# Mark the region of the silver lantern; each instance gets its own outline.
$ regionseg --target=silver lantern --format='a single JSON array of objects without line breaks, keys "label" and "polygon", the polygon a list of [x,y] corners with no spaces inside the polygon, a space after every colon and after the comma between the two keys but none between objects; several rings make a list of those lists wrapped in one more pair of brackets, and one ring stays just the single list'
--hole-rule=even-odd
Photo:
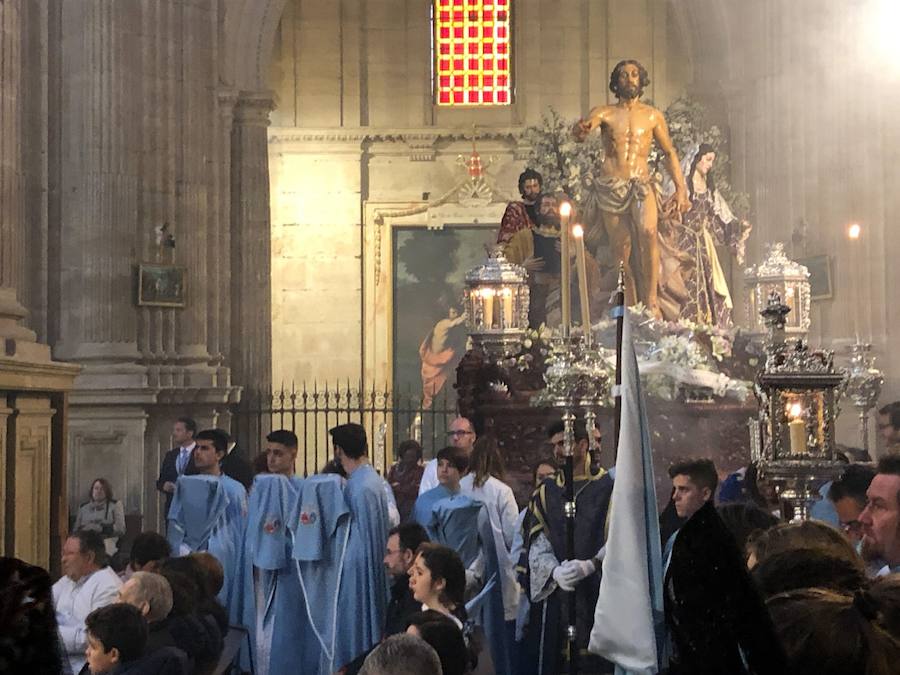
[{"label": "silver lantern", "polygon": [[850,356],[846,394],[857,411],[859,419],[859,430],[861,438],[861,446],[868,454],[869,448],[868,418],[870,410],[875,406],[880,396],[884,378],[883,373],[875,367],[870,344],[856,343],[850,347]]},{"label": "silver lantern", "polygon": [[784,330],[789,335],[806,337],[810,326],[810,301],[811,295],[808,268],[788,258],[785,253],[783,243],[775,242],[767,246],[767,256],[763,262],[744,270],[745,284],[748,290],[748,327],[751,332],[762,333],[765,329],[761,314],[766,307],[769,295],[775,291],[791,311],[790,316],[786,318]]},{"label": "silver lantern", "polygon": [[761,314],[767,331],[765,365],[757,376],[756,392],[759,403],[759,474],[773,484],[781,501],[785,517],[791,516],[795,519],[807,519],[811,504],[819,498],[818,488],[839,473],[843,465],[837,458],[834,429],[838,403],[846,378],[845,372],[834,368],[834,352],[811,350],[802,338],[786,338],[786,317],[791,311],[776,292],[772,292]]},{"label": "silver lantern", "polygon": [[489,255],[487,261],[466,273],[464,298],[467,314],[467,327],[474,346],[496,360],[501,360],[519,352],[528,325],[529,293],[526,269],[507,260],[498,246]]}]

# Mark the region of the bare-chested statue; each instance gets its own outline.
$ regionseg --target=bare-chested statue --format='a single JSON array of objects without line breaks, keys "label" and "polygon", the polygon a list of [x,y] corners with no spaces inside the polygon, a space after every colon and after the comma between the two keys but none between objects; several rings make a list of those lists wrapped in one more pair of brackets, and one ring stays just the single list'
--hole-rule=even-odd
[{"label": "bare-chested statue", "polygon": [[636,60],[623,60],[612,71],[609,87],[619,100],[616,104],[594,107],[587,119],[579,120],[573,131],[576,140],[583,141],[595,127],[600,127],[605,152],[601,168],[602,179],[597,187],[599,207],[615,261],[624,261],[626,280],[626,301],[631,305],[639,301],[660,318],[657,290],[660,260],[657,236],[657,224],[660,201],[659,191],[648,165],[648,155],[654,138],[667,158],[667,164],[676,189],[675,198],[679,211],[683,213],[690,209],[684,177],[662,112],[651,106],[641,103],[639,99],[650,80],[646,69]]}]

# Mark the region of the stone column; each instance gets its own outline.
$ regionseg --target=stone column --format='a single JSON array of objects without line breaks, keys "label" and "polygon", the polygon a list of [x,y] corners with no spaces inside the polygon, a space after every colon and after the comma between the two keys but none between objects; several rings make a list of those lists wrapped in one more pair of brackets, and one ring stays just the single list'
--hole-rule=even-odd
[{"label": "stone column", "polygon": [[[0,338],[33,342],[36,334],[18,323],[28,314],[17,298],[17,291],[24,292],[26,275],[25,237],[23,211],[24,202],[22,150],[22,58],[21,54],[22,18],[19,2],[0,3],[0,52],[4,56],[0,61]],[[14,343],[7,343],[7,356],[13,347]]]},{"label": "stone column", "polygon": [[133,79],[140,65],[139,16],[128,5],[107,0],[68,0],[62,4],[63,33],[61,51],[62,112],[61,118],[61,299],[62,315],[58,355],[90,365],[80,378],[78,388],[143,388],[143,368],[137,366],[137,316],[132,293],[136,243],[134,229],[137,219],[138,171],[142,112]]},{"label": "stone column", "polygon": [[232,131],[231,218],[231,358],[234,382],[248,390],[270,391],[271,387],[271,243],[267,129],[273,102],[270,94],[242,92],[237,100]]}]

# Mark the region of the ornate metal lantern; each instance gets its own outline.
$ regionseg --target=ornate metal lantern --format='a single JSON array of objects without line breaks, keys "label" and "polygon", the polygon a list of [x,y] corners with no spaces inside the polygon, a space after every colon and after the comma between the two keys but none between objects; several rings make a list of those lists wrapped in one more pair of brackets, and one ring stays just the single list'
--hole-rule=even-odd
[{"label": "ornate metal lantern", "polygon": [[763,262],[745,270],[744,275],[749,297],[748,308],[749,331],[762,333],[765,329],[761,316],[771,293],[775,292],[792,311],[790,317],[786,319],[785,332],[797,336],[806,336],[810,326],[810,292],[809,273],[806,267],[789,259],[785,254],[783,242],[777,242],[768,245],[767,256]]},{"label": "ornate metal lantern", "polygon": [[497,247],[484,263],[469,271],[465,278],[466,286],[464,299],[467,313],[467,323],[469,334],[475,346],[479,348],[487,355],[499,360],[514,354],[519,350],[528,324],[529,294],[526,270],[521,266],[508,262],[503,255],[501,248]]},{"label": "ornate metal lantern", "polygon": [[786,317],[792,309],[782,302],[778,292],[772,292],[762,313],[767,330],[765,367],[757,376],[757,397],[759,401],[759,444],[754,443],[760,456],[754,457],[759,463],[760,476],[772,482],[782,502],[785,517],[792,515],[794,519],[807,519],[810,505],[818,498],[818,488],[823,482],[833,479],[842,467],[836,456],[834,437],[834,424],[837,411],[837,402],[846,379],[845,373],[834,368],[834,352],[811,351],[802,339],[786,339]]},{"label": "ornate metal lantern", "polygon": [[858,414],[862,448],[868,453],[869,449],[868,419],[869,411],[874,407],[878,400],[884,380],[883,373],[873,366],[875,360],[871,353],[871,345],[867,344],[857,343],[850,347],[851,353],[848,371],[848,378],[846,392]]}]

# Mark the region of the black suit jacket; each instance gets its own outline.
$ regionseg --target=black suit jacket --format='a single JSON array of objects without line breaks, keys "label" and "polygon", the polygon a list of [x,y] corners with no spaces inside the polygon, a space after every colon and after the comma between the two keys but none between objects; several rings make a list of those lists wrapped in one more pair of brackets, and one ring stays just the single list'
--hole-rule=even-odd
[{"label": "black suit jacket", "polygon": [[[177,460],[180,453],[180,448],[176,447],[168,451],[165,455],[162,464],[157,482],[157,489],[162,492],[164,483],[169,482],[176,483],[178,478],[177,467]],[[166,514],[167,516],[172,500],[173,494],[164,492],[166,501]]]}]

